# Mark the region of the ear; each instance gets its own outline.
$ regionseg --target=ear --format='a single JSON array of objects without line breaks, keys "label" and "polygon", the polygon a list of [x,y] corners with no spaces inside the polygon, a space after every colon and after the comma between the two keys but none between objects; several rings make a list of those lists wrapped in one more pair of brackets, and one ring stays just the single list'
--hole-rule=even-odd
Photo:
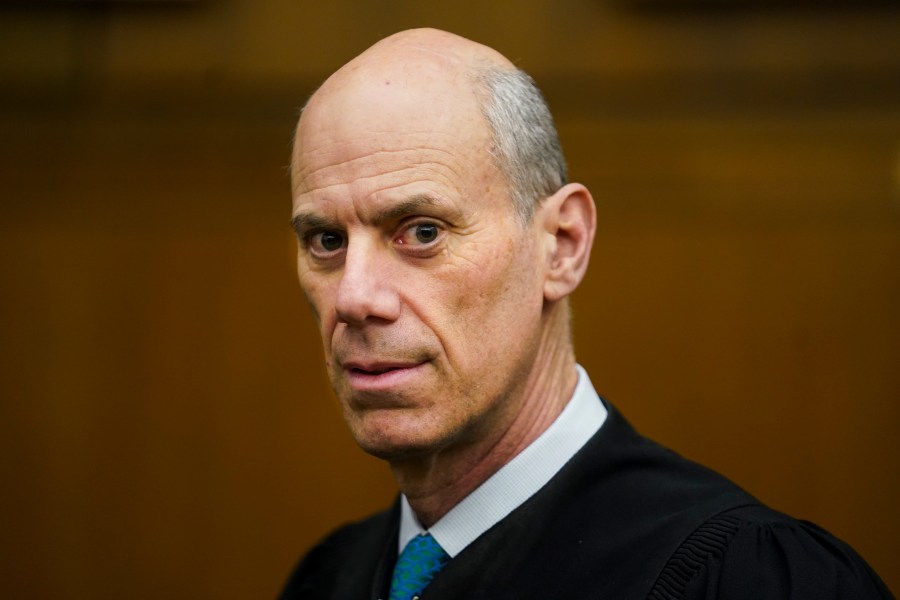
[{"label": "ear", "polygon": [[572,183],[564,186],[554,194],[544,200],[539,209],[547,243],[547,270],[543,288],[545,300],[550,302],[559,300],[571,294],[579,284],[587,270],[596,227],[596,213],[593,197],[584,185]]}]

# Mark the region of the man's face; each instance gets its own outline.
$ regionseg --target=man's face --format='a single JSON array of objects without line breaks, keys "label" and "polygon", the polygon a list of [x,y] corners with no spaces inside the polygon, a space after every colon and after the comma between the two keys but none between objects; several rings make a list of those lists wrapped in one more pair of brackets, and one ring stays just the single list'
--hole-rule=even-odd
[{"label": "man's face", "polygon": [[367,451],[388,459],[423,455],[488,442],[501,434],[517,411],[540,344],[543,300],[541,234],[537,225],[522,225],[514,212],[504,178],[488,155],[489,136],[470,89],[438,84],[427,93],[403,88],[403,82],[392,80],[381,90],[355,91],[348,85],[325,101],[311,103],[300,123],[293,161],[293,216],[299,239],[298,266],[300,281],[320,327],[329,375],[355,440]]}]

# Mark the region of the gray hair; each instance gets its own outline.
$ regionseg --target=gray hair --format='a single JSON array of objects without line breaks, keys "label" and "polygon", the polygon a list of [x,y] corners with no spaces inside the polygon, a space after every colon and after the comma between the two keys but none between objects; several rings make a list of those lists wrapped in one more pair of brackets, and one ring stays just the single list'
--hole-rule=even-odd
[{"label": "gray hair", "polygon": [[492,66],[479,70],[476,75],[477,89],[481,97],[482,111],[491,129],[492,135],[491,153],[497,166],[507,179],[513,203],[523,223],[528,223],[533,215],[536,207],[543,199],[554,193],[567,182],[567,168],[556,129],[547,104],[532,78],[522,70],[497,68]]}]

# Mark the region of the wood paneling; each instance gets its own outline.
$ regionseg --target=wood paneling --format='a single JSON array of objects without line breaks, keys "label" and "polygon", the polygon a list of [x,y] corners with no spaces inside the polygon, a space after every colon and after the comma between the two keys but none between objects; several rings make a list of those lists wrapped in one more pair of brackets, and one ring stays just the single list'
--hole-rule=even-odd
[{"label": "wood paneling", "polygon": [[536,74],[558,118],[573,177],[588,184],[598,201],[600,229],[588,281],[575,297],[577,350],[599,390],[624,410],[638,428],[694,458],[718,468],[777,508],[817,521],[855,545],[897,591],[900,586],[900,519],[896,518],[900,395],[900,60],[898,10],[761,11],[634,10],[624,3],[574,2],[564,12],[548,2],[442,7],[400,1],[393,13],[367,2],[221,1],[184,7],[0,8],[0,265],[3,344],[0,374],[4,539],[1,558],[4,596],[19,598],[272,598],[300,552],[333,527],[387,504],[395,491],[386,467],[358,451],[343,426],[323,373],[319,341],[293,273],[286,166],[295,109],[321,77],[384,33],[415,24],[438,24],[493,44]]}]

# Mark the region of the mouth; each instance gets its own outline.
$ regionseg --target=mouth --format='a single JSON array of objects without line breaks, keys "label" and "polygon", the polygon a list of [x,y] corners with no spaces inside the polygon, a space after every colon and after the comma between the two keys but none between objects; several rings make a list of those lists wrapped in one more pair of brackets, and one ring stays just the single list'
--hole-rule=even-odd
[{"label": "mouth", "polygon": [[412,383],[415,377],[421,374],[422,367],[429,361],[407,363],[381,362],[366,363],[358,362],[349,362],[342,364],[350,387],[359,391],[385,391],[404,387]]},{"label": "mouth", "polygon": [[368,368],[356,367],[349,367],[347,370],[353,374],[374,376],[409,367],[403,366],[389,366],[387,367]]}]

